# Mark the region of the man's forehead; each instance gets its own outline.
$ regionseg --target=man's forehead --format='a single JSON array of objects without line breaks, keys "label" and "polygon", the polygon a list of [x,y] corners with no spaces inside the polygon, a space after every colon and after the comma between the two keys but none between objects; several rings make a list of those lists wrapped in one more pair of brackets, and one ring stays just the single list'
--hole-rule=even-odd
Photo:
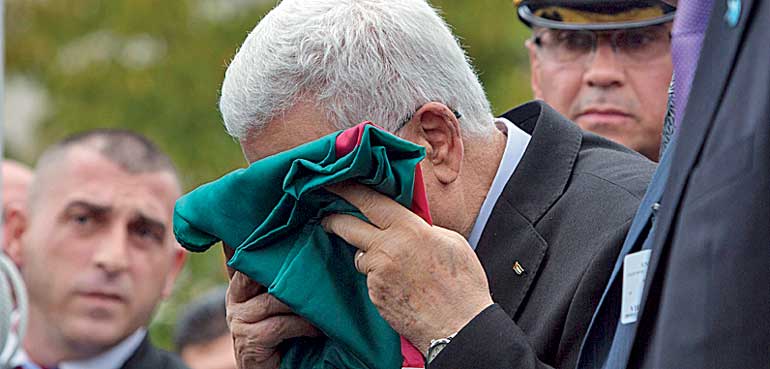
[{"label": "man's forehead", "polygon": [[251,163],[282,152],[287,151],[304,144],[318,139],[335,131],[335,129],[329,129],[325,130],[312,130],[296,131],[293,133],[283,131],[279,132],[270,132],[266,130],[255,136],[250,140],[244,141],[242,144],[246,159]]},{"label": "man's forehead", "polygon": [[174,188],[178,187],[178,182],[174,173],[170,171],[164,170],[140,172],[131,172],[122,167],[118,164],[102,155],[98,150],[88,147],[73,147],[66,154],[66,159],[60,161],[58,166],[61,173],[83,181],[94,181],[101,180],[114,182],[118,184],[125,182],[131,182],[159,187],[167,187]]},{"label": "man's forehead", "polygon": [[181,193],[174,174],[164,171],[141,173],[132,174],[122,169],[116,164],[94,152],[74,148],[67,155],[66,160],[61,160],[41,172],[37,179],[44,183],[39,183],[39,191],[51,197],[58,197],[67,202],[77,199],[86,200],[107,206],[120,200],[133,202],[136,206],[147,209],[157,214],[161,214],[172,211],[174,201]]},{"label": "man's forehead", "polygon": [[316,140],[337,130],[327,119],[320,109],[316,108],[309,104],[297,104],[292,108],[274,118],[258,131],[241,140],[242,150],[249,164],[278,153],[286,151],[311,141]]}]

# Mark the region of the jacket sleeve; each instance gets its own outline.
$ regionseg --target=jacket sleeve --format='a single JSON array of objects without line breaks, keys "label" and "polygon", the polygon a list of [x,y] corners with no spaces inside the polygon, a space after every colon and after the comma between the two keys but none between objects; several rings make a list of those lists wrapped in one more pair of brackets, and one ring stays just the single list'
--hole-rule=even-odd
[{"label": "jacket sleeve", "polygon": [[534,368],[551,369],[553,368],[539,361],[525,334],[498,304],[493,304],[478,315],[466,325],[428,366],[429,369],[473,369]]},{"label": "jacket sleeve", "polygon": [[457,334],[428,367],[433,369],[571,369],[576,365],[581,345],[599,301],[604,291],[631,223],[629,218],[622,226],[610,232],[595,243],[596,251],[581,278],[570,302],[561,336],[553,345],[557,345],[556,352],[545,357],[539,357],[537,351],[526,334],[505,311],[500,305],[494,304],[481,312],[464,327]]}]

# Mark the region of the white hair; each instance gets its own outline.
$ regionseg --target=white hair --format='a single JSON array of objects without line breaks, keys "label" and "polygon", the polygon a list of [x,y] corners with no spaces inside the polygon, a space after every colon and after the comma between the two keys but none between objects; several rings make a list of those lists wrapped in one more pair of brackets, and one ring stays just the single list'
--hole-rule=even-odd
[{"label": "white hair", "polygon": [[461,114],[461,125],[466,135],[477,136],[493,130],[493,115],[483,89],[465,53],[439,14],[425,0],[284,0],[263,18],[248,36],[226,71],[219,107],[228,133],[239,140],[257,131],[273,118],[291,108],[300,101],[309,101],[326,113],[328,119],[336,128],[343,129],[368,119],[393,133],[421,106],[428,102],[441,102]]}]

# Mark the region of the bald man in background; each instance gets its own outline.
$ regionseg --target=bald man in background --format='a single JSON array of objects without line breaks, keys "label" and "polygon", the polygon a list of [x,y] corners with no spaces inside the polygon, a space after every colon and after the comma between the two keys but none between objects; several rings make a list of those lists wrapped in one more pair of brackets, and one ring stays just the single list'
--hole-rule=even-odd
[{"label": "bald man in background", "polygon": [[17,206],[11,206],[6,213],[8,239],[3,250],[19,269],[27,289],[29,301],[29,322],[23,342],[23,349],[11,358],[11,367],[27,369],[57,368],[62,369],[189,369],[176,356],[156,348],[148,338],[147,327],[158,304],[171,294],[174,282],[184,263],[185,253],[174,241],[171,229],[171,218],[174,202],[181,192],[178,176],[170,158],[144,136],[127,130],[99,129],[77,134],[64,139],[45,150],[38,160],[29,190],[28,200]]}]

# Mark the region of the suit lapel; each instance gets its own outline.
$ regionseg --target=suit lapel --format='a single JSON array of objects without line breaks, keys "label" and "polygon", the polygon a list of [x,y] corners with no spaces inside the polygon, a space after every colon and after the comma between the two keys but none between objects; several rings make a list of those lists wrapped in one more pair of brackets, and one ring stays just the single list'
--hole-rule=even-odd
[{"label": "suit lapel", "polygon": [[729,80],[742,36],[749,18],[753,0],[742,0],[742,13],[738,24],[733,28],[729,27],[724,19],[726,10],[726,0],[714,0],[713,8],[708,29],[705,38],[684,118],[676,135],[677,144],[673,147],[673,162],[661,202],[661,209],[654,238],[654,250],[652,254],[645,284],[640,313],[640,324],[645,311],[649,295],[659,292],[651,290],[651,286],[657,286],[665,271],[656,274],[658,267],[666,259],[661,256],[667,252],[666,247],[671,238],[682,195],[684,191],[692,168],[697,162],[706,137],[711,129],[714,117]]},{"label": "suit lapel", "polygon": [[533,226],[563,193],[567,185],[582,142],[582,134],[580,129],[541,102],[536,101],[521,106],[503,115],[532,136],[529,144],[521,161],[505,187],[492,212],[480,239],[476,251],[487,274],[493,299],[511,316],[515,317],[532,283],[536,277],[549,246]]},{"label": "suit lapel", "polygon": [[[476,251],[487,275],[493,300],[501,306],[510,316],[514,317],[535,277],[548,247],[547,243],[539,235],[531,224],[506,201],[502,199],[498,201],[483,233]],[[514,269],[514,265],[518,265],[524,270],[520,274]]]}]

